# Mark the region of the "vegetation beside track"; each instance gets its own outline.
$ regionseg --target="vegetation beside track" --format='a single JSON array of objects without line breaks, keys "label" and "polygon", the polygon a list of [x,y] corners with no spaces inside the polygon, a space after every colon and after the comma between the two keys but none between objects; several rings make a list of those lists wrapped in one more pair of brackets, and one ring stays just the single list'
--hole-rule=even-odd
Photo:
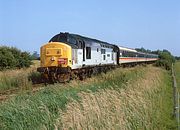
[{"label": "vegetation beside track", "polygon": [[174,70],[175,68],[175,73],[177,84],[177,86],[180,93],[180,60],[178,61],[176,61],[174,68],[175,66]]},{"label": "vegetation beside track", "polygon": [[67,105],[67,110],[61,114],[60,120],[57,124],[58,128],[67,129],[90,129],[94,128],[99,129],[127,129],[131,130],[138,129],[164,129],[162,130],[176,129],[176,123],[172,116],[173,105],[172,98],[172,85],[170,73],[169,75],[167,71],[157,68],[147,68],[143,70],[146,74],[139,75],[137,80],[132,80],[127,84],[125,88],[121,89],[107,89],[99,91],[92,93],[82,92],[78,95],[82,98],[81,102],[75,101],[75,100]]},{"label": "vegetation beside track", "polygon": [[22,51],[14,47],[0,46],[0,70],[11,69],[19,68],[30,67],[30,66],[32,63],[31,61],[31,57],[30,53],[26,52],[27,51],[22,52]]},{"label": "vegetation beside track", "polygon": [[153,67],[137,67],[126,69],[119,68],[109,72],[106,74],[102,74],[86,80],[84,81],[72,81],[68,84],[60,84],[50,85],[43,89],[35,93],[30,92],[19,95],[5,102],[0,105],[0,129],[25,129],[29,130],[44,129],[57,129],[69,128],[74,129],[79,128],[86,129],[90,128],[105,129],[111,127],[115,129],[123,128],[132,129],[151,129],[155,128],[173,129],[175,126],[174,120],[171,119],[172,106],[172,94],[171,79],[167,71]]},{"label": "vegetation beside track", "polygon": [[3,93],[8,90],[24,90],[32,88],[32,82],[28,80],[29,76],[30,76],[34,73],[32,72],[36,72],[37,65],[38,67],[39,65],[39,61],[35,60],[33,62],[32,60],[32,65],[28,68],[17,69],[11,70],[6,70],[0,71],[0,93]]},{"label": "vegetation beside track", "polygon": [[156,61],[156,66],[159,66],[166,69],[167,70],[171,70],[172,68],[172,63],[176,62],[175,61],[175,57],[171,54],[172,53],[167,50],[162,50],[164,51],[157,50],[159,51],[155,51],[153,52],[159,55],[159,59],[160,60]]}]

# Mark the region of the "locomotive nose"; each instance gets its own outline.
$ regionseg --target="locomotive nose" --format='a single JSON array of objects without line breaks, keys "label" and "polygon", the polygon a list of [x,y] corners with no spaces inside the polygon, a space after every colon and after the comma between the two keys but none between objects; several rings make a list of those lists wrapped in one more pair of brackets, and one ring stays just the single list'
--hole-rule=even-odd
[{"label": "locomotive nose", "polygon": [[72,57],[72,50],[71,46],[68,45],[64,43],[58,42],[51,42],[49,43],[48,43],[41,47],[41,66],[44,67],[57,67],[61,66],[62,67],[69,67],[67,66],[71,67],[72,65],[71,61]]}]

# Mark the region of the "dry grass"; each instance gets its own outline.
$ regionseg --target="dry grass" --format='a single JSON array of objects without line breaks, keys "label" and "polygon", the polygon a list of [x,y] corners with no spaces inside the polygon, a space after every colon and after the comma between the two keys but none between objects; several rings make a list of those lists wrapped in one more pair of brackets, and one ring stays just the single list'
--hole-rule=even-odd
[{"label": "dry grass", "polygon": [[49,85],[40,91],[33,93],[28,92],[21,95],[18,95],[0,105],[0,129],[25,129],[29,130],[50,129],[86,129],[109,129],[130,129],[128,130],[137,129],[160,129],[164,130],[168,129],[172,129],[172,124],[170,114],[172,105],[171,102],[172,91],[171,90],[170,77],[167,72],[155,67],[134,67],[136,68],[124,69],[119,68],[106,74],[99,75],[90,79],[83,81],[73,81],[68,84],[59,84]]},{"label": "dry grass", "polygon": [[39,61],[33,61],[34,64],[29,68],[25,68],[21,69],[10,70],[0,71],[0,90],[1,92],[6,90],[13,89],[26,89],[31,87],[31,82],[28,81],[28,77],[31,72],[35,72],[37,67],[39,66]]},{"label": "dry grass", "polygon": [[[97,129],[108,129],[106,130],[115,129],[121,130],[130,129],[137,129],[141,128],[146,129],[153,129],[152,120],[149,116],[151,116],[151,110],[150,110],[152,104],[150,99],[152,95],[156,92],[162,90],[159,86],[161,80],[162,74],[159,68],[150,67],[144,78],[141,78],[134,82],[130,82],[125,89],[118,91],[112,89],[108,89],[93,93],[88,93],[82,92],[78,95],[82,98],[82,102],[72,101],[74,102],[69,103],[67,107],[67,111],[63,112],[61,118],[57,121],[56,126],[66,130],[67,129],[75,129],[79,130],[92,129],[90,130]],[[61,119],[62,123],[59,123]]]}]

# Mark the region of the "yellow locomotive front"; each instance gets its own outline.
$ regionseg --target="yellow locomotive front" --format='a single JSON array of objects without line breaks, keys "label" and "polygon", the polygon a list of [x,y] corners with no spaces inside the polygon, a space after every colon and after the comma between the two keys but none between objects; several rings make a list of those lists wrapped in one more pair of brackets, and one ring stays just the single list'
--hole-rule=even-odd
[{"label": "yellow locomotive front", "polygon": [[60,42],[51,42],[47,44],[45,44],[45,45],[41,47],[41,67],[71,67],[71,62],[72,56],[71,52],[72,52],[71,46],[68,45],[64,43]]},{"label": "yellow locomotive front", "polygon": [[70,79],[70,72],[72,64],[72,48],[68,44],[61,42],[49,42],[41,47],[40,57],[41,63],[41,67],[40,67],[36,70],[41,73],[44,79],[50,81],[55,82],[57,81],[62,82],[66,81]]}]

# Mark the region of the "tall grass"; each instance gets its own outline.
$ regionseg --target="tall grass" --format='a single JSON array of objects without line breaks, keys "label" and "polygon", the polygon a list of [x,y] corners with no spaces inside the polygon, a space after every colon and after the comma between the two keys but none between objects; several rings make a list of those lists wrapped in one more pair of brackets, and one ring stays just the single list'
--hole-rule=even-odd
[{"label": "tall grass", "polygon": [[32,82],[28,81],[28,74],[29,74],[28,72],[24,70],[25,71],[20,71],[21,70],[17,71],[11,71],[12,73],[10,74],[9,72],[5,72],[1,74],[0,79],[0,91],[2,92],[6,90],[13,89],[26,89],[30,87],[31,87],[31,83]]},{"label": "tall grass", "polygon": [[66,105],[70,102],[72,102],[72,99],[78,101],[76,102],[81,102],[81,97],[77,94],[83,92],[89,93],[92,92],[97,92],[101,90],[109,88],[111,89],[113,88],[118,89],[122,87],[130,80],[136,79],[137,76],[142,74],[139,68],[135,68],[130,71],[125,70],[117,69],[108,73],[107,75],[103,75],[103,74],[87,80],[83,82],[77,81],[73,81],[69,84],[62,85],[62,84],[51,85],[43,90],[36,93],[23,94],[15,97],[5,103],[0,105],[0,129],[29,129],[33,130],[37,129],[54,129],[62,126],[61,121],[61,112],[66,110]]},{"label": "tall grass", "polygon": [[171,85],[170,78],[166,71],[152,67],[149,68],[137,67],[136,68],[126,69],[117,69],[106,74],[103,74],[86,80],[82,82],[78,81],[73,81],[68,84],[62,84],[50,85],[46,88],[36,93],[23,94],[15,97],[0,105],[0,129],[25,129],[29,130],[50,129],[122,129],[159,129],[174,128],[173,120],[170,119],[171,113]]},{"label": "tall grass", "polygon": [[177,85],[180,91],[180,61],[178,61],[176,62],[174,68],[175,66],[175,73],[177,84]]},{"label": "tall grass", "polygon": [[31,83],[32,82],[28,80],[28,78],[31,74],[32,72],[36,71],[37,66],[39,65],[38,62],[39,61],[33,61],[34,64],[29,68],[19,69],[14,70],[10,70],[0,71],[0,92],[2,92],[6,90],[17,89],[28,89],[32,87]]},{"label": "tall grass", "polygon": [[143,77],[142,78],[142,74],[137,81],[130,81],[130,84],[124,89],[105,89],[105,90],[93,93],[92,92],[88,93],[81,93],[79,94],[83,101],[79,102],[75,101],[71,103],[67,106],[67,111],[63,112],[61,119],[63,125],[58,128],[69,129],[114,129],[121,130],[127,129],[131,130],[138,129],[145,129],[149,130],[152,129],[163,130],[176,129],[176,122],[172,118],[172,95],[171,78],[167,72],[156,68],[152,68],[154,69],[149,69],[150,72]]}]

